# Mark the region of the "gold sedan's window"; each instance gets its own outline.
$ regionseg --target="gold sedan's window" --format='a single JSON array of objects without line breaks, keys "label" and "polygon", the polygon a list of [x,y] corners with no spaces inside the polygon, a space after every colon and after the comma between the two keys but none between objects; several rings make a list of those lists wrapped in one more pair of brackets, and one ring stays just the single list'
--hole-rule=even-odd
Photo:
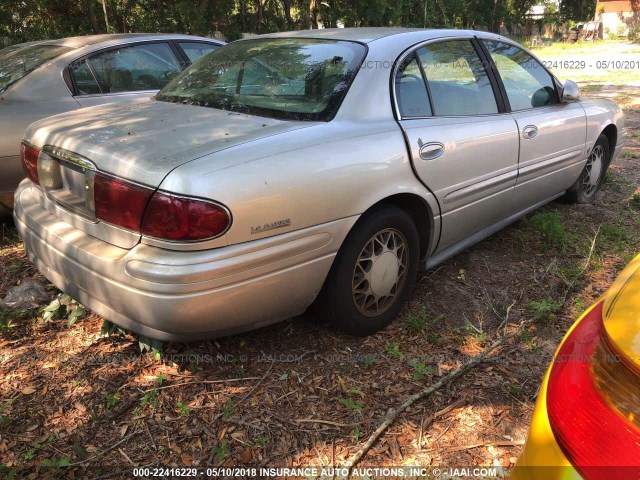
[{"label": "gold sedan's window", "polygon": [[418,57],[428,82],[430,92],[435,116],[457,116],[491,114],[499,112],[492,87],[486,70],[471,41],[467,40],[456,40],[430,44],[417,50]]}]

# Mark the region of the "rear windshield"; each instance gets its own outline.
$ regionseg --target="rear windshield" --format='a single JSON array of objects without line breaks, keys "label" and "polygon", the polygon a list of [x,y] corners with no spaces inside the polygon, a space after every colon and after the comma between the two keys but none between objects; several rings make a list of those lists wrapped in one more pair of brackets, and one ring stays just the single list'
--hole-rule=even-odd
[{"label": "rear windshield", "polygon": [[227,45],[205,56],[191,67],[173,80],[156,96],[156,100],[196,105],[283,119],[328,121],[335,115],[366,54],[366,47],[353,42],[309,39],[271,38],[241,41]]},{"label": "rear windshield", "polygon": [[40,66],[64,53],[68,52],[72,48],[56,45],[33,45],[20,48],[0,52],[0,92],[4,91],[11,85],[19,80]]}]

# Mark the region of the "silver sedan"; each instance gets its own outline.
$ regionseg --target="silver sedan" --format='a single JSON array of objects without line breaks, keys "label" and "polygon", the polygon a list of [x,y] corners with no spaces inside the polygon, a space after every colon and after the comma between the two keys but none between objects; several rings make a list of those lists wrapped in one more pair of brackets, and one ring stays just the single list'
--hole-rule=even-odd
[{"label": "silver sedan", "polygon": [[11,208],[15,189],[24,176],[20,163],[19,150],[23,132],[30,123],[48,116],[93,105],[134,100],[151,96],[193,62],[224,43],[216,40],[183,35],[127,34],[87,36],[25,43],[0,50],[0,216]]},{"label": "silver sedan", "polygon": [[419,269],[430,268],[540,206],[562,196],[573,202],[592,202],[608,166],[622,150],[624,117],[620,107],[606,100],[580,100],[577,86],[569,80],[562,85],[532,54],[507,38],[473,30],[335,29],[276,34],[235,42],[214,52],[170,82],[153,100],[128,106],[97,107],[40,121],[30,126],[23,137],[22,158],[29,179],[22,182],[16,194],[15,221],[31,261],[58,287],[119,326],[162,340],[196,340],[246,330],[300,314],[312,306],[340,329],[355,335],[367,335],[382,329],[397,316],[411,291]]}]

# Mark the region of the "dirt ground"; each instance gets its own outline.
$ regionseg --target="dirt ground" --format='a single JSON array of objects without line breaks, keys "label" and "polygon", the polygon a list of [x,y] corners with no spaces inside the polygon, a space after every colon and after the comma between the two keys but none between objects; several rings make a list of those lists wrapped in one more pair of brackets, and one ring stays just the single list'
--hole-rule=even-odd
[{"label": "dirt ground", "polygon": [[[20,313],[0,311],[0,473],[17,478],[101,478],[132,477],[132,466],[341,466],[359,449],[389,409],[475,355],[502,334],[525,320],[535,320],[488,361],[404,411],[362,460],[360,466],[419,465],[445,467],[513,465],[522,448],[542,376],[559,341],[578,314],[606,289],[623,266],[640,250],[640,195],[633,197],[640,184],[640,108],[635,102],[639,87],[591,85],[584,89],[587,96],[616,98],[627,110],[627,148],[607,174],[607,180],[594,205],[570,205],[553,203],[422,275],[401,318],[380,334],[367,338],[351,338],[306,318],[297,318],[253,332],[203,343],[164,345],[160,359],[151,353],[141,353],[138,342],[130,335],[101,335],[102,319],[89,311],[71,326],[67,318],[47,317],[40,309]],[[4,225],[0,257],[0,299],[14,286],[28,278],[44,280],[27,259],[21,243],[11,225]],[[49,287],[51,297],[59,292]]]}]

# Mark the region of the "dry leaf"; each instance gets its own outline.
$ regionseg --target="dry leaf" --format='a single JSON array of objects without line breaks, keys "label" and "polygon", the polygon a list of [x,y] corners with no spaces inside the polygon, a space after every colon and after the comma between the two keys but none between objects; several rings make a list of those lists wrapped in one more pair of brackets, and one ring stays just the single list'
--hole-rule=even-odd
[{"label": "dry leaf", "polygon": [[32,387],[34,386],[29,386],[22,389],[21,392],[24,395],[28,395],[32,394],[36,392],[36,388]]}]

